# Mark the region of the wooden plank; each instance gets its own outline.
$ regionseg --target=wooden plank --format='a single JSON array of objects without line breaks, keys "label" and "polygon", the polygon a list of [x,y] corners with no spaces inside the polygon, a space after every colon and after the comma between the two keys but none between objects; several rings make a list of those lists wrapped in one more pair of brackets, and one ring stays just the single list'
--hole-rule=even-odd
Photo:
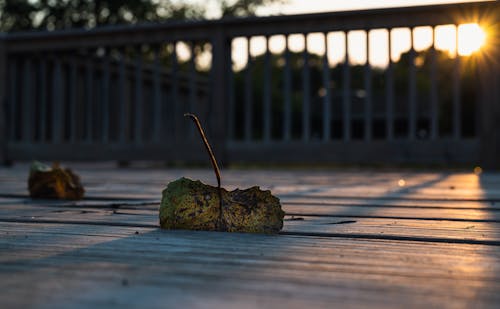
[{"label": "wooden plank", "polygon": [[[497,203],[500,198],[500,176],[495,173],[485,173],[479,176],[469,172],[448,173],[424,172],[415,173],[410,171],[402,172],[390,171],[374,173],[370,170],[323,170],[323,166],[306,170],[269,169],[265,170],[229,169],[223,171],[224,185],[229,189],[242,188],[259,185],[263,188],[269,189],[282,198],[291,199],[304,198],[313,199],[317,202],[332,199],[337,201],[364,200],[368,203],[387,203],[391,201],[398,203],[456,203],[481,202],[488,206]],[[159,194],[168,182],[183,176],[204,181],[210,184],[216,183],[212,171],[208,169],[153,169],[147,168],[117,169],[108,163],[73,163],[67,165],[78,173],[87,187],[89,196],[103,194],[116,197],[146,194],[154,198],[159,198]],[[30,164],[16,164],[14,167],[0,170],[0,193],[7,194],[11,190],[22,192],[26,195],[26,182]],[[404,180],[404,186],[400,185],[399,180]]]},{"label": "wooden plank", "polygon": [[[369,218],[402,219],[434,221],[467,222],[500,222],[500,213],[498,209],[460,208],[429,208],[393,207],[366,205],[353,206],[340,204],[319,204],[283,203],[283,209],[288,215],[344,218]],[[0,211],[0,218],[7,219],[18,219],[27,218],[40,219],[75,220],[91,222],[95,220],[106,221],[120,205],[115,203],[108,206],[85,209],[85,205],[80,204],[76,209],[71,206],[59,206],[55,205],[31,206],[18,207],[14,205],[3,205]],[[160,203],[154,203],[151,207],[139,206],[125,212],[130,216],[130,220],[134,221],[134,216],[144,215],[148,217],[140,222],[157,222],[157,209]],[[124,220],[123,216],[109,220]],[[72,217],[66,219],[67,215]]]},{"label": "wooden plank", "polygon": [[436,209],[441,209],[445,211],[450,208],[455,209],[483,209],[489,211],[500,211],[500,202],[484,201],[476,201],[455,199],[445,200],[422,199],[379,197],[362,196],[354,197],[344,197],[340,196],[334,197],[300,196],[291,197],[286,194],[279,195],[281,203],[285,204],[314,205],[329,205],[355,207],[360,206],[368,207],[411,208],[409,211],[417,213],[421,208]]},{"label": "wooden plank", "polygon": [[433,209],[425,208],[417,209],[413,212],[408,208],[382,207],[365,207],[361,206],[355,207],[330,205],[326,206],[322,205],[309,205],[285,204],[284,207],[286,213],[290,215],[301,216],[309,215],[319,216],[344,217],[349,218],[353,217],[362,218],[386,218],[399,219],[428,220],[466,222],[500,222],[500,214],[498,211],[492,212],[488,210],[470,209]]},{"label": "wooden plank", "polygon": [[[436,242],[482,244],[500,246],[500,222],[479,222],[471,220],[466,221],[424,220],[416,218],[368,217],[335,215],[331,216],[316,216],[305,214],[295,213],[285,216],[285,223],[281,234],[288,234],[308,236],[312,235],[326,237],[360,238],[369,239],[385,239]],[[24,216],[19,213],[0,218],[0,222],[11,223],[50,224],[56,224],[65,225],[69,224],[147,228],[155,228],[159,227],[157,210],[141,210],[125,208],[124,209],[104,210],[97,208],[83,209],[76,209],[72,210],[68,208],[40,211],[31,211],[28,216],[24,211]]]},{"label": "wooden plank", "polygon": [[[65,307],[113,307],[170,305],[175,306],[254,307],[329,307],[340,300],[346,307],[459,306],[465,304],[495,308],[500,300],[500,222],[499,175],[494,173],[478,176],[471,173],[450,173],[380,172],[353,170],[229,170],[224,172],[225,182],[230,187],[260,184],[281,197],[285,211],[295,217],[286,216],[284,231],[279,236],[158,230],[157,201],[127,200],[123,196],[157,196],[168,181],[183,176],[214,182],[210,170],[115,169],[105,165],[75,164],[91,194],[122,196],[122,200],[46,201],[0,197],[0,251],[8,251],[9,255],[0,255],[0,304],[4,307]],[[17,165],[0,173],[0,189],[8,191],[24,189],[28,165]]]},{"label": "wooden plank", "polygon": [[[319,202],[330,201],[339,203],[353,201],[383,205],[390,202],[396,204],[406,203],[410,205],[432,205],[461,203],[465,206],[468,202],[481,203],[488,207],[495,207],[500,197],[498,186],[500,180],[496,174],[484,174],[479,177],[471,173],[458,173],[454,174],[442,173],[377,173],[354,171],[320,171],[316,169],[307,171],[259,170],[255,171],[245,170],[228,170],[223,172],[224,182],[228,189],[241,188],[259,185],[263,188],[272,189],[273,193],[289,201],[300,199],[311,202]],[[70,165],[80,175],[87,189],[87,197],[142,197],[159,199],[159,194],[168,182],[183,176],[213,184],[215,180],[211,171],[206,169],[193,170],[177,169],[168,171],[147,169],[119,170],[107,167],[97,169],[90,164]],[[6,194],[11,193],[26,194],[26,179],[30,165],[17,165],[13,168],[3,170],[0,174],[0,193]],[[404,186],[400,186],[400,180],[404,180]]]},{"label": "wooden plank", "polygon": [[[359,205],[388,205],[395,206],[408,205],[418,207],[446,207],[465,208],[478,207],[490,209],[498,208],[500,199],[500,190],[496,189],[495,178],[486,179],[480,184],[475,183],[477,176],[464,174],[451,176],[427,175],[419,177],[414,177],[407,175],[389,175],[367,178],[362,177],[358,180],[348,173],[343,173],[336,176],[320,174],[313,178],[299,173],[281,173],[277,172],[253,173],[246,171],[228,171],[223,174],[226,189],[243,188],[258,184],[264,189],[271,189],[273,193],[285,201],[297,203]],[[206,183],[213,184],[216,178],[207,170],[182,170],[165,173],[138,173],[134,174],[120,173],[97,173],[74,168],[81,177],[87,190],[87,197],[94,199],[104,199],[126,197],[143,197],[149,199],[159,199],[159,194],[167,183],[181,177],[187,177],[193,179],[199,179]],[[20,194],[26,196],[26,180],[29,172],[25,170],[22,174],[0,179],[3,183],[0,189],[0,194]],[[293,178],[301,178],[309,182],[294,181]],[[280,181],[280,177],[293,179],[289,181]],[[404,187],[399,185],[401,181],[405,183]],[[327,184],[335,183],[334,187]]]},{"label": "wooden plank", "polygon": [[[389,207],[381,205],[361,205],[307,204],[284,202],[283,207],[287,215],[283,232],[304,235],[312,233],[326,237],[348,237],[378,239],[406,239],[418,241],[491,244],[500,246],[500,210],[462,208],[402,207]],[[0,214],[0,222],[47,223],[147,227],[158,227],[158,202],[140,203],[117,201],[113,204],[82,202],[73,205],[44,202],[31,201],[22,204],[1,203]]]},{"label": "wooden plank", "polygon": [[253,307],[257,302],[262,308],[283,307],[298,308],[308,306],[327,308],[341,299],[345,307],[456,306],[471,302],[478,306],[494,308],[499,300],[500,251],[495,247],[478,245],[421,243],[402,241],[373,241],[336,238],[332,240],[325,238],[172,231],[99,226],[51,225],[34,225],[1,223],[0,248],[9,250],[9,255],[1,255],[0,286],[2,303],[10,307],[40,306],[59,307],[64,305],[101,307],[154,306],[176,306]]},{"label": "wooden plank", "polygon": [[348,237],[372,239],[392,239],[396,240],[403,239],[419,241],[459,243],[484,244],[500,246],[500,224],[496,223],[458,222],[429,221],[406,219],[399,219],[344,217],[333,217],[289,216],[284,219],[287,220],[283,229],[284,234],[317,235],[321,235],[324,237]]},{"label": "wooden plank", "polygon": [[[383,235],[388,236],[414,238],[427,238],[429,242],[438,239],[451,242],[456,241],[485,241],[496,242],[500,241],[500,234],[499,209],[478,208],[430,207],[369,205],[321,204],[323,210],[314,211],[318,204],[300,204],[283,201],[283,207],[289,213],[285,218],[284,232],[307,233],[331,233],[340,234],[347,233],[345,237],[360,235],[375,237]],[[62,224],[95,224],[119,226],[158,227],[158,209],[159,201],[146,202],[125,200],[105,201],[86,201],[61,203],[52,201],[32,201],[24,199],[0,199],[0,221],[27,222],[43,224],[45,222],[58,222]],[[492,219],[476,220],[467,214],[478,214],[488,215]],[[391,218],[387,216],[377,216],[381,214],[392,214],[396,214]],[[445,214],[444,218],[428,218],[428,216],[441,216]],[[321,214],[324,210],[331,210],[330,214]],[[403,214],[410,218],[402,218],[397,214]],[[445,218],[453,214],[456,218]],[[485,222],[487,220],[496,222]]]},{"label": "wooden plank", "polygon": [[[86,184],[87,194],[83,200],[79,201],[32,200],[28,197],[26,189],[20,190],[16,193],[6,194],[0,191],[0,204],[7,205],[12,205],[17,202],[23,204],[33,204],[37,207],[74,207],[107,208],[114,209],[118,207],[123,208],[133,208],[138,205],[142,205],[140,209],[153,207],[155,209],[159,205],[161,197],[157,193],[163,189],[166,185],[151,184],[151,189],[145,190],[133,184],[124,184],[120,187],[106,185],[110,191],[102,191],[96,190],[98,185]],[[418,199],[407,199],[367,197],[357,196],[359,197],[329,197],[303,196],[290,197],[288,194],[280,194],[279,189],[271,191],[280,199],[282,205],[316,205],[323,206],[385,208],[398,208],[402,209],[407,208],[409,213],[413,213],[417,214],[422,209],[439,209],[443,211],[450,209],[475,210],[483,210],[488,213],[500,211],[500,201],[477,201],[452,199],[448,200]],[[16,191],[15,187],[5,186],[3,190]],[[135,194],[123,194],[128,186],[130,189],[128,193],[135,192]],[[246,186],[237,186],[231,185],[231,187],[248,187]],[[140,191],[142,194],[136,193]]]},{"label": "wooden plank", "polygon": [[[482,188],[471,189],[463,188],[455,189],[453,185],[447,187],[435,187],[431,184],[440,180],[430,180],[427,184],[421,184],[413,186],[409,185],[400,188],[396,183],[390,187],[377,187],[373,184],[363,183],[351,188],[349,185],[339,185],[335,187],[321,186],[293,185],[279,185],[273,186],[273,189],[280,193],[284,197],[290,198],[294,197],[322,198],[326,199],[331,198],[359,198],[370,199],[368,198],[381,199],[410,200],[417,201],[423,200],[446,201],[459,201],[463,200],[470,201],[482,201],[497,202],[500,191],[492,188],[486,195]],[[398,181],[411,182],[411,180],[399,179]]]},{"label": "wooden plank", "polygon": [[[310,194],[318,189],[301,186],[274,186],[261,181],[261,189],[272,189],[273,194],[280,198],[283,203],[319,205],[382,207],[408,207],[415,208],[416,213],[421,208],[444,209],[450,208],[465,209],[481,209],[494,211],[500,209],[500,201],[497,195],[490,198],[475,198],[469,191],[467,199],[464,195],[443,197],[437,190],[430,191],[434,195],[427,197],[422,197],[422,191],[408,196],[399,194],[396,192],[384,195],[378,194],[372,191],[362,195],[362,190],[347,190],[339,188],[337,192],[328,192],[331,194]],[[176,178],[168,177],[164,183],[152,181],[146,186],[126,182],[119,184],[117,179],[114,183],[94,183],[85,178],[86,198],[80,202],[67,202],[71,205],[83,205],[91,201],[104,204],[108,203],[115,204],[123,200],[144,201],[160,201],[160,192],[165,188],[167,183]],[[0,193],[0,197],[13,197],[27,199],[28,195],[25,182],[21,184],[3,184]],[[226,188],[231,189],[249,187],[259,182],[248,183],[244,182],[236,183],[226,183]],[[214,183],[209,177],[200,178],[206,183]],[[64,203],[56,201],[47,201],[58,205]],[[199,177],[190,177],[194,179],[200,179]],[[292,190],[298,190],[297,194]],[[186,174],[182,176],[190,176]]]}]

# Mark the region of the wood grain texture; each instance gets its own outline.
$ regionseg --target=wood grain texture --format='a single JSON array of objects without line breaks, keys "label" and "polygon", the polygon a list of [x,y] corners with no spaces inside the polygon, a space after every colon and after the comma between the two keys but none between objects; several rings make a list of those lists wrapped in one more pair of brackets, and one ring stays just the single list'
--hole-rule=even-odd
[{"label": "wood grain texture", "polygon": [[4,304],[16,306],[34,305],[40,307],[72,305],[102,307],[158,307],[162,306],[227,307],[289,307],[298,308],[302,306],[328,307],[336,303],[351,307],[374,305],[386,307],[397,307],[404,303],[409,306],[492,306],[499,301],[498,282],[500,252],[497,247],[470,245],[419,243],[396,241],[373,241],[303,237],[254,235],[200,232],[168,231],[149,229],[65,225],[41,225],[2,223],[0,245],[3,250],[9,250],[10,255],[3,255],[0,270],[4,279],[1,283]]},{"label": "wood grain texture", "polygon": [[[470,242],[490,242],[494,245],[500,238],[500,222],[493,219],[477,219],[466,214],[472,210],[424,210],[418,209],[412,214],[404,214],[412,209],[403,208],[396,212],[392,208],[373,207],[366,214],[357,207],[343,207],[335,211],[335,207],[314,207],[302,206],[303,211],[292,209],[285,204],[284,209],[287,214],[283,231],[289,233],[316,233],[325,237],[339,234],[365,238],[412,237],[429,241]],[[145,227],[158,227],[158,204],[154,203],[134,204],[92,204],[88,205],[54,204],[24,205],[20,207],[16,204],[0,203],[0,222],[53,223],[67,224],[69,223],[90,225],[94,224],[118,226]],[[477,211],[481,213],[488,213],[483,211]],[[394,213],[391,218],[391,211]]]},{"label": "wood grain texture", "polygon": [[[286,214],[283,231],[277,235],[264,235],[162,230],[158,229],[158,208],[162,190],[169,181],[185,176],[213,184],[215,179],[210,170],[160,169],[140,168],[118,169],[106,164],[73,164],[73,168],[80,173],[87,190],[87,197],[80,201],[31,200],[26,193],[27,164],[0,169],[0,304],[2,308],[63,308],[67,307],[126,308],[140,307],[239,308],[330,308],[338,305],[346,308],[371,307],[387,308],[414,307],[471,307],[496,308],[500,300],[500,208],[499,191],[500,175],[492,174],[478,176],[471,173],[438,173],[296,170],[223,170],[223,185],[229,188],[244,188],[258,184],[279,196]],[[397,185],[400,179],[405,180],[404,186]]]}]

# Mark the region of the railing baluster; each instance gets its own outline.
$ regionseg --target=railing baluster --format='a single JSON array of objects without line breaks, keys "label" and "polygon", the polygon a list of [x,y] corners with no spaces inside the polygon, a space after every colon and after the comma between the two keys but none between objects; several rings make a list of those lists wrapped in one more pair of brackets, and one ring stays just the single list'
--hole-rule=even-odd
[{"label": "railing baluster", "polygon": [[263,136],[264,142],[269,142],[271,139],[271,90],[272,92],[271,85],[272,78],[271,63],[271,54],[269,48],[269,37],[265,37],[266,41],[265,48],[266,48],[264,62],[264,75],[263,108],[263,132],[264,132]]},{"label": "railing baluster", "polygon": [[283,140],[287,141],[291,140],[291,127],[292,123],[291,110],[291,97],[292,79],[290,63],[291,59],[290,58],[290,54],[288,42],[288,36],[285,36],[285,49],[284,53],[285,63],[283,72],[284,76],[284,109],[283,114],[284,118],[283,125]]},{"label": "railing baluster", "polygon": [[161,81],[160,72],[162,68],[160,56],[160,50],[161,46],[154,46],[154,53],[153,86],[154,96],[153,115],[154,119],[153,128],[153,139],[156,143],[160,142],[161,120],[162,113],[161,94]]},{"label": "railing baluster", "polygon": [[343,68],[343,137],[344,141],[349,141],[351,138],[351,105],[350,107],[351,101],[351,92],[350,85],[351,81],[350,72],[349,55],[348,32],[344,32],[345,36],[344,35],[345,41],[344,40],[345,50],[345,56]]},{"label": "railing baluster", "polygon": [[177,56],[177,43],[175,40],[172,44],[171,64],[172,70],[171,77],[172,83],[171,88],[172,86],[172,102],[174,113],[173,117],[174,129],[174,136],[177,141],[179,141],[181,137],[182,127],[182,114],[181,103],[179,99],[179,70]]},{"label": "railing baluster", "polygon": [[213,142],[219,150],[219,157],[221,157],[221,164],[227,162],[227,156],[224,152],[227,140],[227,108],[228,104],[227,91],[227,77],[225,74],[229,68],[226,68],[228,58],[231,58],[231,46],[230,41],[225,32],[225,27],[220,27],[214,32],[210,41],[212,48],[212,63],[210,72],[212,77],[211,84],[210,101],[212,104],[210,110],[210,114],[204,117],[208,120],[213,119],[212,125],[209,128],[209,132],[212,137]]},{"label": "railing baluster", "polygon": [[386,139],[391,142],[394,138],[394,113],[393,115],[394,107],[394,82],[393,69],[392,54],[391,33],[392,29],[388,29],[388,55],[389,53],[388,65],[386,71],[386,94],[385,92],[386,98]]},{"label": "railing baluster", "polygon": [[413,27],[410,30],[410,43],[409,62],[410,68],[409,66],[408,89],[408,139],[411,140],[415,139],[416,135],[417,123],[417,82],[416,78],[415,57],[415,49],[413,39]]},{"label": "railing baluster", "polygon": [[324,34],[324,40],[325,52],[323,58],[323,87],[325,91],[323,99],[323,141],[326,142],[330,140],[331,136],[331,101],[330,76],[330,72],[328,52],[328,34],[326,31]]},{"label": "railing baluster", "polygon": [[93,94],[93,86],[94,78],[93,80],[94,72],[93,61],[94,55],[93,50],[89,50],[87,55],[88,57],[86,65],[86,124],[86,141],[91,142],[93,138],[93,119],[94,121],[93,112],[93,105],[94,101]]},{"label": "railing baluster", "polygon": [[120,50],[119,68],[118,75],[119,73],[118,82],[118,91],[119,113],[119,122],[118,126],[119,134],[119,140],[121,144],[125,143],[129,126],[127,124],[127,104],[125,91],[126,87],[125,88],[126,76],[125,68],[126,54],[126,49],[125,47]]},{"label": "railing baluster", "polygon": [[372,124],[373,118],[372,107],[373,109],[372,102],[373,95],[372,86],[372,73],[370,61],[370,42],[369,35],[370,33],[368,29],[366,32],[366,59],[364,75],[365,97],[365,112],[364,137],[366,141],[370,141],[372,138]]},{"label": "railing baluster", "polygon": [[47,113],[47,60],[45,54],[40,54],[40,91],[39,95],[40,103],[40,118],[39,129],[40,134],[39,141],[43,143],[46,139]]},{"label": "railing baluster", "polygon": [[438,100],[437,70],[436,48],[435,45],[435,29],[433,26],[432,33],[432,45],[430,49],[430,111],[431,112],[430,119],[430,139],[435,140],[438,138],[439,132],[439,125],[438,121],[439,117]]},{"label": "railing baluster", "polygon": [[69,62],[69,82],[68,86],[69,98],[69,116],[70,134],[69,138],[71,143],[75,143],[77,138],[77,125],[79,121],[76,109],[77,109],[77,60],[76,56],[72,56]]},{"label": "railing baluster", "polygon": [[[233,64],[232,58],[232,54],[230,52],[230,57],[225,58],[228,63],[226,64],[227,72],[226,72],[228,79],[228,97],[229,101],[228,112],[228,139],[231,141],[235,139],[235,119],[236,115],[235,106],[234,75],[232,66]],[[232,44],[230,41],[229,45],[232,46]]]},{"label": "railing baluster", "polygon": [[143,125],[143,104],[143,90],[142,69],[143,67],[142,50],[141,46],[137,46],[135,52],[136,50],[135,69],[135,97],[134,104],[135,108],[134,113],[134,141],[137,145],[142,143]]},{"label": "railing baluster", "polygon": [[8,134],[8,130],[9,116],[7,113],[8,107],[9,109],[8,103],[9,104],[7,95],[8,91],[8,66],[6,48],[5,40],[3,38],[0,42],[0,108],[0,163],[5,165],[9,163],[9,159],[7,155],[7,147],[9,138]]},{"label": "railing baluster", "polygon": [[302,75],[303,81],[303,95],[302,118],[302,137],[305,142],[309,141],[310,135],[310,95],[311,97],[310,88],[310,81],[309,60],[308,47],[307,36],[307,32],[304,35],[303,67]]},{"label": "railing baluster", "polygon": [[9,103],[10,110],[9,133],[11,141],[16,141],[16,132],[17,120],[16,116],[17,112],[17,89],[18,85],[17,80],[17,59],[13,58],[10,62],[9,78],[10,80]]},{"label": "railing baluster", "polygon": [[102,78],[103,80],[102,85],[101,108],[102,117],[101,121],[102,125],[102,133],[101,137],[103,143],[107,143],[109,139],[109,112],[110,106],[109,108],[110,101],[109,103],[110,79],[110,48],[105,49],[103,57],[103,71]]},{"label": "railing baluster", "polygon": [[34,86],[32,82],[32,78],[31,74],[32,68],[30,56],[26,56],[23,61],[24,62],[23,75],[23,93],[22,118],[22,142],[28,143],[32,141],[33,135],[32,125],[34,121],[35,112],[33,104],[33,99],[32,94]]},{"label": "railing baluster", "polygon": [[60,58],[56,55],[54,58],[53,86],[52,95],[52,141],[56,144],[61,143],[62,139],[63,127],[63,111],[62,100],[63,96],[62,77],[62,66]]},{"label": "railing baluster", "polygon": [[460,78],[461,72],[461,68],[460,56],[458,52],[459,43],[458,40],[459,40],[458,25],[456,25],[455,46],[455,50],[456,50],[454,62],[453,73],[453,117],[452,115],[453,123],[453,138],[457,140],[460,139],[461,133],[461,99],[460,95],[461,89]]},{"label": "railing baluster", "polygon": [[252,138],[253,116],[253,100],[252,96],[253,92],[252,85],[252,67],[251,44],[251,39],[249,36],[247,39],[247,63],[245,71],[245,97],[244,104],[245,102],[244,109],[244,138],[246,142],[250,142]]},{"label": "railing baluster", "polygon": [[416,98],[417,94],[416,83],[415,51],[414,46],[414,30],[412,27],[410,30],[410,40],[411,44],[409,54],[409,80],[408,117],[409,121],[408,126],[409,126],[408,133],[408,139],[412,140],[416,138],[416,123],[417,117]]},{"label": "railing baluster", "polygon": [[[189,112],[196,112],[196,104],[197,88],[196,82],[197,84],[196,73],[196,66],[195,43],[191,42],[190,46],[191,56],[190,61],[189,84]],[[188,129],[189,135],[191,138],[194,137],[194,126],[189,126]]]}]

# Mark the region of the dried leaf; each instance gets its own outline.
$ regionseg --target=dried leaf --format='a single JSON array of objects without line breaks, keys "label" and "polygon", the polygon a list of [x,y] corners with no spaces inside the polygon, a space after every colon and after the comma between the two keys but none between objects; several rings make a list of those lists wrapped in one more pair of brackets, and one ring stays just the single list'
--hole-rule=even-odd
[{"label": "dried leaf", "polygon": [[245,190],[229,191],[208,185],[185,178],[181,178],[168,184],[167,188],[163,192],[159,215],[160,219],[160,226],[165,229],[180,229],[237,232],[262,233],[276,233],[280,231],[283,225],[284,214],[278,198],[272,195],[270,191],[264,191],[255,186]]},{"label": "dried leaf", "polygon": [[180,229],[235,232],[264,233],[276,233],[280,231],[283,225],[284,214],[278,198],[272,195],[270,191],[262,191],[257,186],[244,190],[237,189],[229,192],[221,187],[221,176],[216,159],[202,127],[196,115],[188,113],[184,116],[191,118],[196,126],[208,154],[217,179],[217,187],[210,186],[197,181],[184,178],[171,182],[163,192],[159,215],[161,227],[165,229]]},{"label": "dried leaf", "polygon": [[28,187],[31,198],[67,199],[72,200],[82,199],[84,194],[84,189],[80,181],[80,178],[69,169],[62,168],[56,163],[51,167],[36,161],[31,166],[28,182]]}]

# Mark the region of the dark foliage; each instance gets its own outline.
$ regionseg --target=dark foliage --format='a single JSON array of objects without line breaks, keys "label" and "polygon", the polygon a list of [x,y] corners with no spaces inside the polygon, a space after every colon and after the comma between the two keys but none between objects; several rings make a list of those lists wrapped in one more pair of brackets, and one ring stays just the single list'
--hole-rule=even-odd
[{"label": "dark foliage", "polygon": [[[142,22],[155,22],[176,19],[203,19],[207,11],[204,6],[168,0],[56,0],[0,0],[0,29],[7,32],[14,31],[23,31],[35,29],[40,30],[50,30],[76,28],[91,28],[103,25],[126,24],[132,24]],[[219,10],[222,17],[233,16],[246,16],[255,14],[257,7],[283,1],[284,0],[240,0],[234,1],[218,0]]]}]

